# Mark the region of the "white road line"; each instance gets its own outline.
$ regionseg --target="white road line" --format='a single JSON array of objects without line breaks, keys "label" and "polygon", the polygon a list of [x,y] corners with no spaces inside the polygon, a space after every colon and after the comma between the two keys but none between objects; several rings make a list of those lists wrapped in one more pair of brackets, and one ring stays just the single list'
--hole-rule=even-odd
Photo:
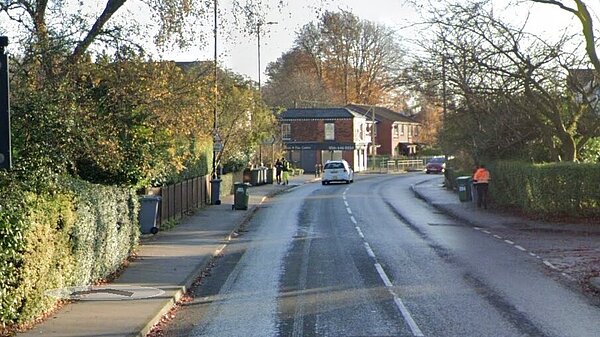
[{"label": "white road line", "polygon": [[525,252],[526,250],[526,249],[519,245],[518,245],[513,246],[517,249],[518,249]]},{"label": "white road line", "polygon": [[344,203],[346,207],[349,207],[349,205],[347,201],[345,200],[344,199]]},{"label": "white road line", "polygon": [[387,287],[392,287],[393,285],[389,279],[389,278],[385,272],[382,267],[378,262],[377,264],[376,262],[375,267],[382,280],[386,286]]},{"label": "white road line", "polygon": [[514,242],[509,240],[504,240],[504,242],[508,243],[506,244],[514,245]]},{"label": "white road line", "polygon": [[373,258],[377,258],[376,257],[370,246],[367,242],[364,242],[365,249],[366,249],[369,256]]},{"label": "white road line", "polygon": [[351,216],[350,218],[353,223],[356,224],[357,224],[357,220],[353,217],[355,216]]},{"label": "white road line", "polygon": [[537,257],[537,255],[535,253],[531,252],[528,254],[533,257]]},{"label": "white road line", "polygon": [[545,260],[544,259],[543,263],[550,268],[556,270],[558,270],[558,268],[549,262]]},{"label": "white road line", "polygon": [[348,213],[348,214],[352,215],[352,213],[351,209],[347,207],[346,209]]},{"label": "white road line", "polygon": [[346,196],[344,193],[342,198],[344,199],[342,200],[346,200]]},{"label": "white road line", "polygon": [[491,232],[486,230],[483,230],[483,232],[487,234],[491,234]]},{"label": "white road line", "polygon": [[417,324],[414,320],[409,310],[407,309],[402,300],[391,288],[393,285],[389,279],[387,275],[380,264],[376,262],[375,267],[382,280],[388,289],[388,290],[393,297],[394,302],[412,331],[412,334],[417,337],[424,337],[424,335]]},{"label": "white road line", "polygon": [[477,227],[472,227],[476,230],[481,231],[481,228]]},{"label": "white road line", "polygon": [[364,235],[361,230],[360,227],[356,226],[358,227],[355,227],[360,237],[364,239],[365,238]]},{"label": "white road line", "polygon": [[496,239],[502,240],[503,238],[501,236],[497,235],[493,235],[493,237],[498,238]]},{"label": "white road line", "polygon": [[417,324],[412,317],[412,316],[402,301],[394,292],[390,291],[393,295],[394,297],[394,301],[396,305],[402,314],[404,318],[408,324],[412,332],[415,337],[424,337],[424,335]]},{"label": "white road line", "polygon": [[226,248],[227,244],[223,244],[222,246],[215,250],[214,254],[213,255],[213,256],[217,256],[221,254],[222,251]]}]

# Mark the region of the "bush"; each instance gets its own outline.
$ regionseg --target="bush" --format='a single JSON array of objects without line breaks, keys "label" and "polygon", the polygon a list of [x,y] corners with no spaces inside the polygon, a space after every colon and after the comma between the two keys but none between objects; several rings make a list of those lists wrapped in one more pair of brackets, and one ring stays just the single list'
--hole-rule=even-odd
[{"label": "bush", "polygon": [[32,320],[54,307],[56,299],[45,295],[45,291],[63,287],[87,285],[107,277],[119,268],[138,243],[139,229],[137,218],[138,208],[137,197],[128,189],[95,185],[69,178],[63,178],[64,189],[32,192],[22,184],[12,181],[3,181],[0,190],[3,196],[0,203],[0,324],[24,323]]},{"label": "bush", "polygon": [[491,194],[496,203],[506,206],[517,207],[528,213],[544,216],[579,216],[583,217],[600,215],[600,175],[600,165],[596,164],[563,163],[543,164],[531,164],[519,162],[499,162],[491,165],[490,170],[492,175]]}]

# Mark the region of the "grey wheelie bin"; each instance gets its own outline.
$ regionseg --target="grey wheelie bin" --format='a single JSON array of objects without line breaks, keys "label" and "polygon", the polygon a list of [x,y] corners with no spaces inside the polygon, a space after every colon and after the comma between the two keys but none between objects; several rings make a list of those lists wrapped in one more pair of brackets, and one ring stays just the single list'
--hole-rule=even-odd
[{"label": "grey wheelie bin", "polygon": [[160,196],[149,195],[145,195],[140,198],[140,203],[139,220],[141,232],[143,234],[154,234],[158,233],[159,229],[157,225],[157,221],[158,209],[161,198]]}]

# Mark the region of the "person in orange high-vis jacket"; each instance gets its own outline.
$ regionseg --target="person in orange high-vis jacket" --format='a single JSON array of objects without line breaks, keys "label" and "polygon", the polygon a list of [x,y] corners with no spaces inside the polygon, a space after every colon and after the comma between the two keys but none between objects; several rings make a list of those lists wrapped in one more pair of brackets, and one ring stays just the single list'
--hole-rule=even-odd
[{"label": "person in orange high-vis jacket", "polygon": [[477,207],[480,208],[483,206],[486,210],[487,208],[488,195],[487,197],[490,174],[484,165],[480,165],[476,171],[473,176],[473,183],[475,187],[477,196]]}]

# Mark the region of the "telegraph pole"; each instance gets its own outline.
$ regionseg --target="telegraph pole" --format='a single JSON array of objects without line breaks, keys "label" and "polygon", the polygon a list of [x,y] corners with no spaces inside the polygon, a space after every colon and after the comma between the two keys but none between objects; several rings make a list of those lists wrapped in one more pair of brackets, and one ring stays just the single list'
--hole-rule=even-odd
[{"label": "telegraph pole", "polygon": [[4,36],[0,36],[0,169],[11,169],[12,165],[11,144],[10,112],[9,87],[9,70],[8,57],[4,50],[8,45],[8,37]]}]

